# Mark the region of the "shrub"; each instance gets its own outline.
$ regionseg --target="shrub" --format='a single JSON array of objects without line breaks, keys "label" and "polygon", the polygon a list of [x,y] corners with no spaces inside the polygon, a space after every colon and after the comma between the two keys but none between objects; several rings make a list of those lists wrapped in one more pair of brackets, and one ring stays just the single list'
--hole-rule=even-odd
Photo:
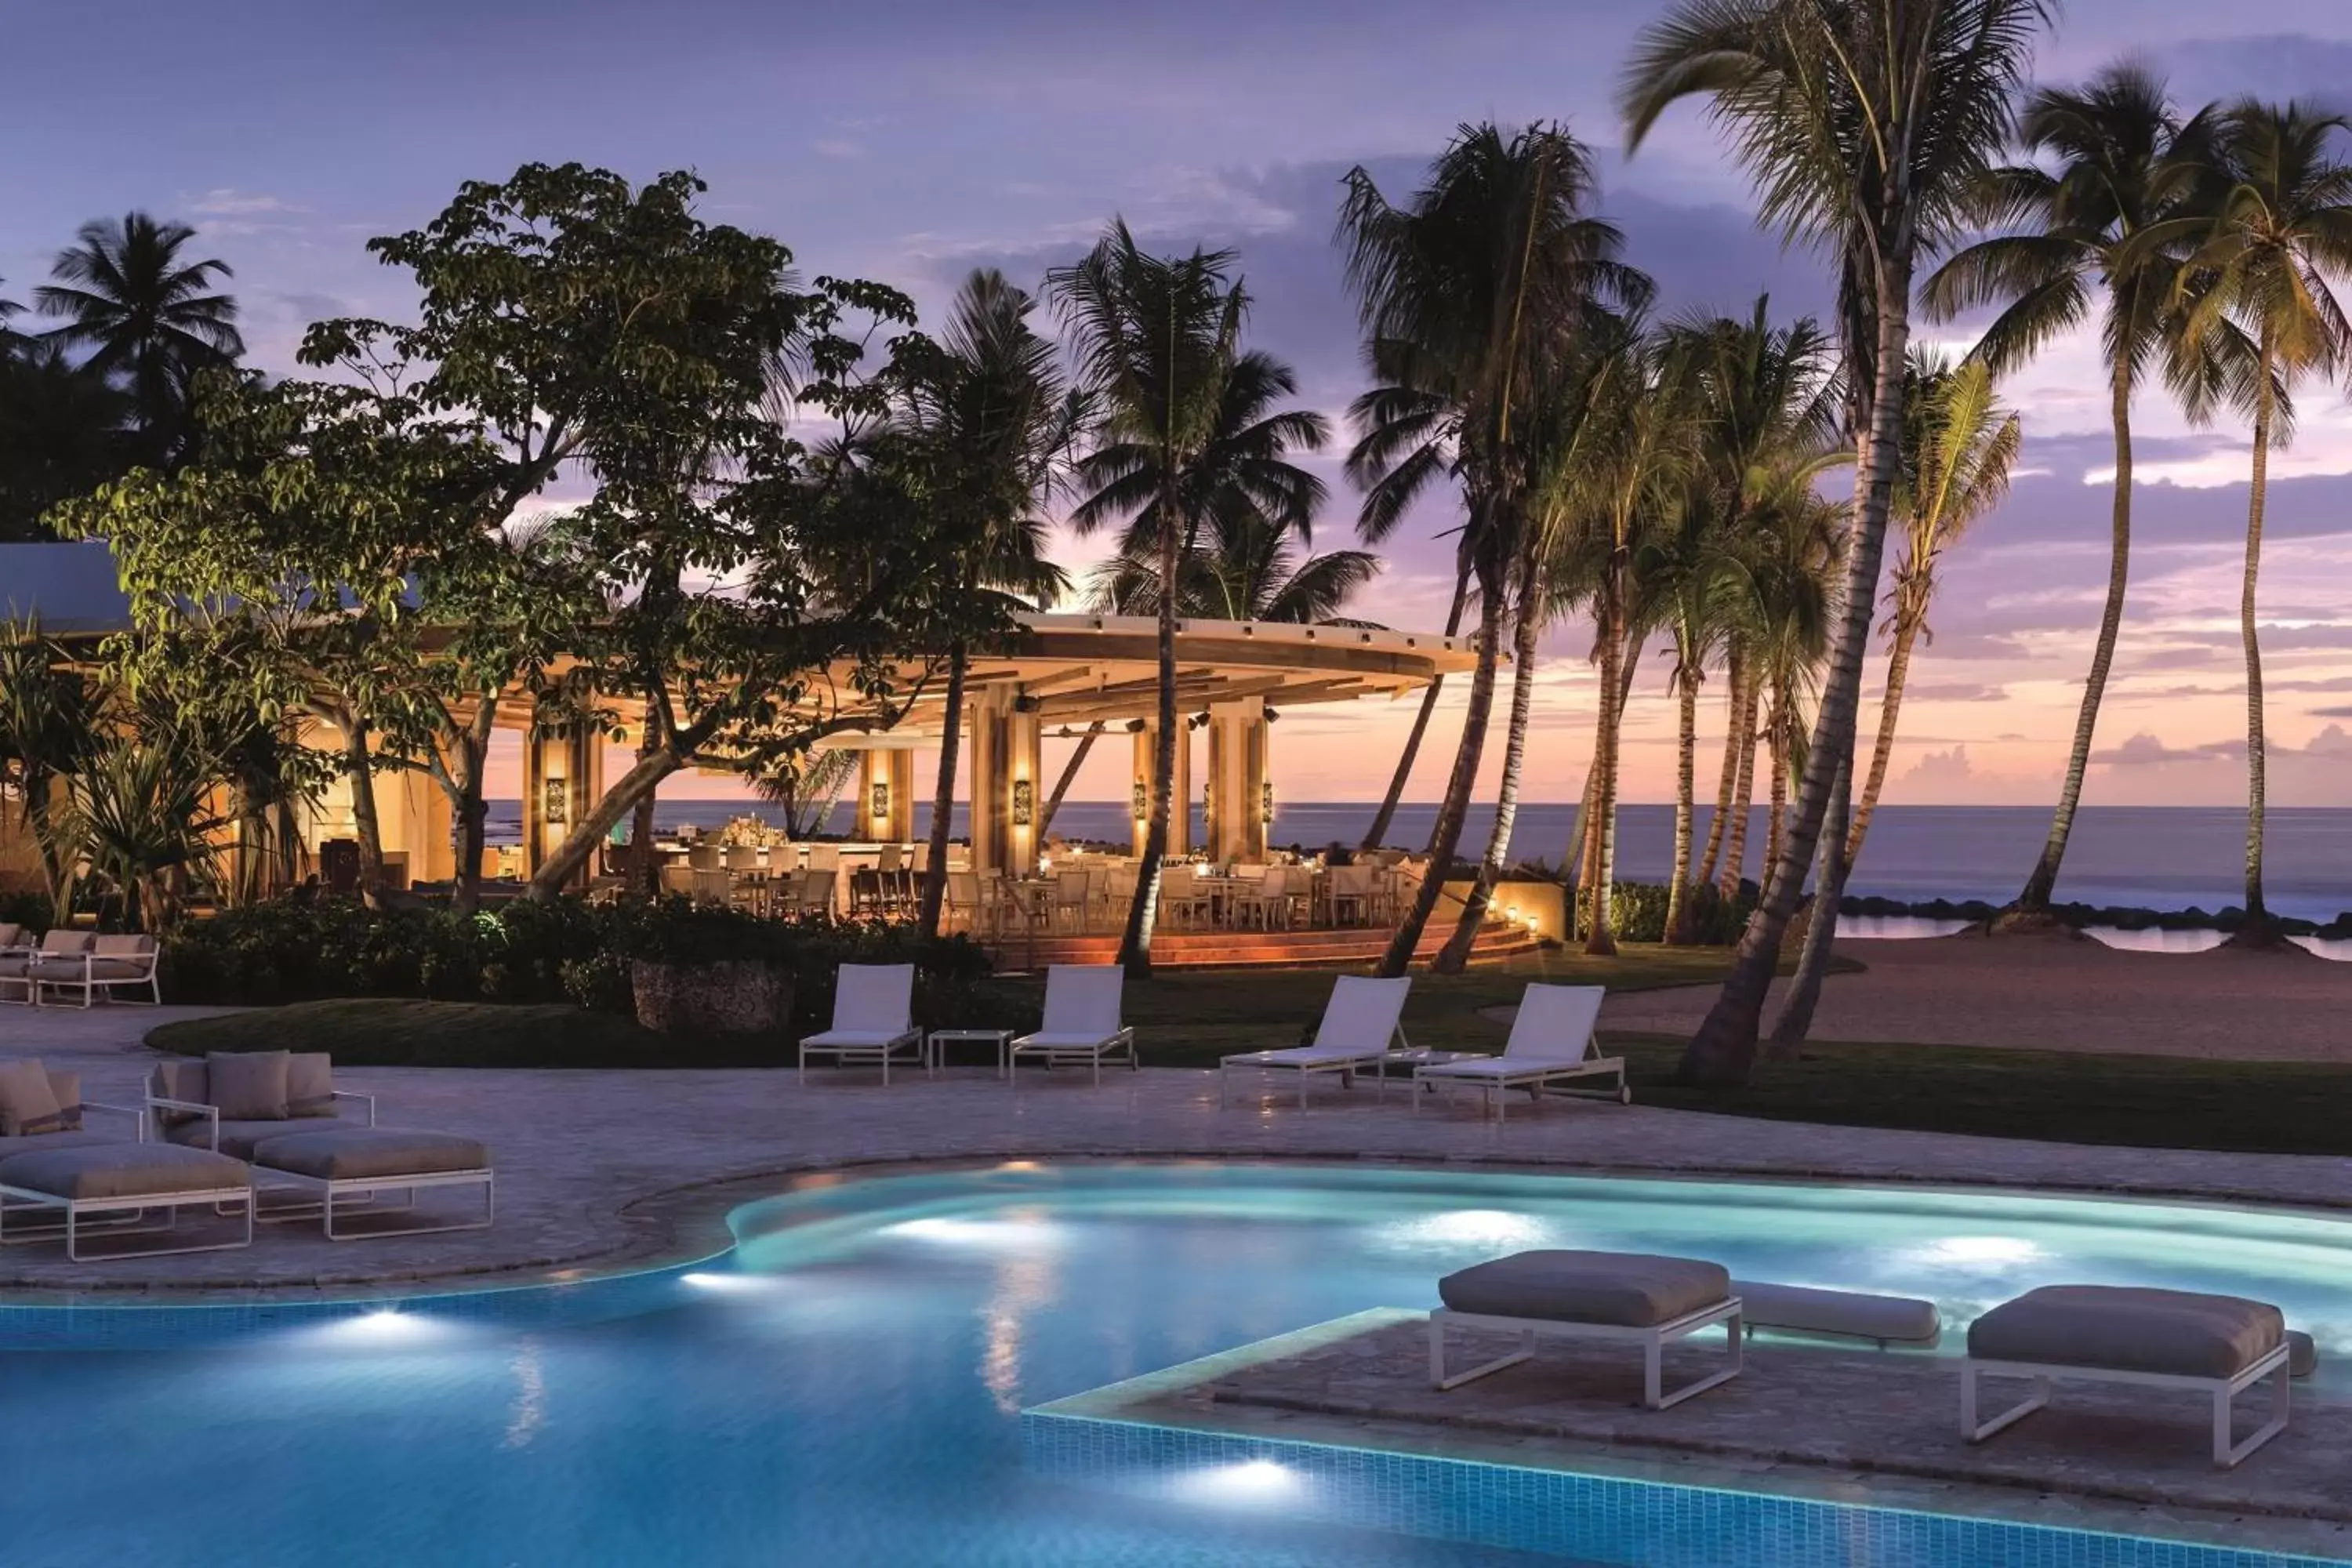
[{"label": "shrub", "polygon": [[179,1002],[261,1005],[353,996],[528,1004],[562,1003],[626,1015],[632,1011],[630,967],[638,959],[681,963],[747,959],[782,964],[794,974],[794,1027],[821,1028],[831,1016],[835,969],[840,963],[912,963],[918,967],[917,1019],[993,1026],[1009,1005],[988,985],[991,967],[985,952],[961,935],[923,942],[909,926],[836,922],[785,922],[677,900],[592,905],[580,899],[512,903],[467,918],[431,906],[371,910],[355,899],[264,902],[184,923],[164,938],[163,977],[167,995]]},{"label": "shrub", "polygon": [[[1736,942],[1758,900],[1759,891],[1754,883],[1743,881],[1736,897],[1727,900],[1713,883],[1692,884],[1686,893],[1689,940],[1693,944],[1727,946]],[[1611,907],[1612,934],[1621,942],[1660,942],[1665,941],[1670,889],[1667,884],[1622,881],[1612,883]],[[1577,922],[1579,931],[1589,930],[1593,916],[1591,889],[1580,889],[1577,895]]]}]

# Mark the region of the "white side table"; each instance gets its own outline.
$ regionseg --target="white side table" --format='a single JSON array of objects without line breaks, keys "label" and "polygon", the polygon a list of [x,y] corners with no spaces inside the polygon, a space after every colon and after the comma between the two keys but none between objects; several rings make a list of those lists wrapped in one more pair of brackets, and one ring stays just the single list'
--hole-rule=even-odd
[{"label": "white side table", "polygon": [[996,1047],[999,1078],[1009,1078],[1011,1072],[1010,1046],[1016,1031],[1006,1029],[972,1028],[950,1028],[930,1031],[926,1041],[927,1071],[935,1072],[943,1065],[943,1046],[948,1043],[992,1042]]}]

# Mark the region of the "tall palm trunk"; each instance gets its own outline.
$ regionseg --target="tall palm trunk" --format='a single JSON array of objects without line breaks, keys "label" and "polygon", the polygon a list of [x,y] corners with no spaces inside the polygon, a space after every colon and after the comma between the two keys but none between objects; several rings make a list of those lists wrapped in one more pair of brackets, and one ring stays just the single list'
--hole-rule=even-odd
[{"label": "tall palm trunk", "polygon": [[1067,793],[1097,740],[1105,731],[1104,722],[1097,720],[1080,736],[1041,810],[1037,829],[1037,838],[1043,842]]},{"label": "tall palm trunk", "polygon": [[1743,662],[1736,646],[1727,655],[1726,668],[1727,727],[1723,745],[1718,787],[1701,863],[1693,879],[1699,884],[1715,881],[1738,775],[1741,708],[1745,697]]},{"label": "tall palm trunk", "polygon": [[1434,973],[1459,973],[1465,969],[1492,900],[1493,890],[1507,863],[1515,819],[1531,711],[1539,626],[1540,585],[1533,582],[1534,565],[1528,562],[1523,577],[1522,602],[1517,617],[1513,654],[1515,669],[1504,756],[1494,819],[1486,849],[1454,932],[1432,966]]},{"label": "tall palm trunk", "polygon": [[456,736],[456,753],[463,773],[456,781],[453,804],[458,833],[458,859],[452,907],[459,916],[471,916],[479,907],[482,879],[482,862],[487,838],[486,766],[488,743],[496,720],[496,702],[485,698],[467,725]]},{"label": "tall palm trunk", "polygon": [[1726,850],[1718,889],[1727,900],[1738,897],[1744,876],[1745,854],[1752,806],[1755,754],[1759,739],[1759,717],[1761,708],[1761,670],[1749,670],[1747,674],[1739,711],[1738,773],[1731,805],[1731,819],[1727,831]]},{"label": "tall palm trunk", "polygon": [[1695,670],[1687,664],[1685,671],[1677,672],[1678,705],[1677,770],[1674,852],[1664,936],[1668,944],[1686,944],[1695,810],[1697,686]]},{"label": "tall palm trunk", "polygon": [[1178,729],[1175,653],[1176,599],[1181,539],[1172,493],[1164,488],[1161,495],[1160,569],[1157,634],[1158,716],[1150,813],[1141,864],[1117,959],[1130,978],[1148,979],[1151,972],[1150,948],[1162,868],[1169,839]]},{"label": "tall palm trunk", "polygon": [[1594,763],[1598,781],[1588,837],[1596,846],[1591,888],[1592,919],[1585,951],[1589,955],[1608,956],[1617,952],[1613,933],[1613,879],[1619,755],[1619,719],[1624,706],[1620,679],[1622,661],[1622,564],[1615,552],[1606,570],[1601,590],[1600,707],[1596,723]]},{"label": "tall palm trunk", "polygon": [[1851,827],[1844,838],[1843,860],[1849,866],[1857,860],[1890,764],[1898,716],[1907,678],[1907,668],[1924,619],[1926,605],[1924,593],[1916,605],[1899,604],[1895,637],[1891,650],[1872,759],[1859,806],[1853,809]]},{"label": "tall palm trunk", "polygon": [[[1366,853],[1382,847],[1443,688],[1443,674],[1433,677],[1427,687],[1380,807],[1361,840],[1359,847]],[[1465,606],[1471,580],[1469,566],[1465,562],[1459,570],[1444,635],[1450,638],[1457,635]]]},{"label": "tall palm trunk", "polygon": [[1790,1061],[1798,1059],[1811,1026],[1836,929],[1838,911],[1852,859],[1843,851],[1851,800],[1851,759],[1838,771],[1822,836],[1814,897],[1799,962],[1766,1051],[1769,1060]]},{"label": "tall palm trunk", "polygon": [[1767,868],[1778,866],[1784,836],[1788,765],[1785,744],[1787,716],[1777,706],[1785,694],[1776,694],[1776,712],[1768,728],[1767,747],[1769,773],[1768,822],[1764,860]]},{"label": "tall palm trunk", "polygon": [[2257,593],[2261,547],[2266,500],[2267,459],[2274,410],[2273,381],[2274,348],[2265,326],[2259,353],[2251,487],[2242,591],[2241,623],[2247,680],[2248,816],[2245,862],[2245,923],[2241,933],[2257,942],[2268,940],[2270,923],[2263,895],[2263,867],[2266,801],[2264,704],[2257,615]]},{"label": "tall palm trunk", "polygon": [[2048,914],[2084,780],[2101,703],[2118,640],[2128,579],[2133,473],[2130,413],[2132,381],[2129,358],[2118,357],[2112,374],[2111,406],[2116,470],[2111,528],[2110,570],[2099,634],[2082,699],[2063,784],[2048,837],[2028,881],[2016,901],[2015,913],[2030,917]]},{"label": "tall palm trunk", "polygon": [[969,649],[960,641],[951,648],[932,809],[929,826],[927,857],[919,912],[919,931],[926,940],[937,936],[944,906],[948,870],[947,866],[969,665]]},{"label": "tall palm trunk", "polygon": [[1598,770],[1589,760],[1585,780],[1580,792],[1562,868],[1571,939],[1583,935],[1579,890],[1591,885],[1591,851],[1590,827],[1598,784]]},{"label": "tall palm trunk", "polygon": [[1378,973],[1386,978],[1406,973],[1454,861],[1468,803],[1475,784],[1493,701],[1507,596],[1501,571],[1480,571],[1480,641],[1465,715],[1463,732],[1429,845],[1427,872],[1383,956]]},{"label": "tall palm trunk", "polygon": [[1856,728],[1863,672],[1877,597],[1903,415],[1901,377],[1907,346],[1912,268],[1908,247],[1883,254],[1875,263],[1874,305],[1877,331],[1869,439],[1864,446],[1843,611],[1794,812],[1759,908],[1748,924],[1722,991],[1685,1052],[1681,1071],[1685,1079],[1706,1084],[1744,1084],[1753,1067],[1763,1001],[1779,963],[1781,939],[1801,895],[1842,760],[1849,757]]}]

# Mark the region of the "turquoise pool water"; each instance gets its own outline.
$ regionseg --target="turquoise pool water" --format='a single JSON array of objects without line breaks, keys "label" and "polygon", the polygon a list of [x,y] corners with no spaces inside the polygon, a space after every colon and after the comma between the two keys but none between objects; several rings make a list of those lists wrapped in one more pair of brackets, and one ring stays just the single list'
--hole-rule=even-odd
[{"label": "turquoise pool water", "polygon": [[[2352,1223],[2319,1217],[1955,1193],[1517,1176],[1465,1172],[1205,1165],[1003,1167],[811,1185],[736,1211],[737,1251],[698,1268],[557,1291],[522,1291],[321,1314],[220,1309],[0,1310],[0,1343],[17,1347],[0,1358],[0,1480],[11,1499],[0,1559],[11,1568],[54,1564],[1494,1564],[1561,1561],[1557,1555],[1319,1521],[1181,1484],[1152,1496],[1088,1486],[1023,1464],[1023,1408],[1368,1307],[1426,1305],[1445,1269],[1528,1245],[1629,1247],[1701,1253],[1762,1278],[1933,1295],[1956,1317],[2049,1279],[2126,1280],[2237,1291],[2277,1300],[2322,1342],[2324,1368],[2352,1352]],[[1896,1562],[1864,1531],[1787,1536],[1786,1568]],[[2057,1538],[2079,1563],[2156,1568],[2184,1560],[2110,1538]],[[1970,1543],[1919,1561],[1959,1568],[2045,1561]],[[1636,1538],[1610,1549],[1608,1562],[1658,1563]]]}]

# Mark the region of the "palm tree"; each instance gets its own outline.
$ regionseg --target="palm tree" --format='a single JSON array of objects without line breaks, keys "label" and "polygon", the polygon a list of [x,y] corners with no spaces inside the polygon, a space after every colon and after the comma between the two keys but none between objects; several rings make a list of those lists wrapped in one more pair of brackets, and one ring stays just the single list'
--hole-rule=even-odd
[{"label": "palm tree", "polygon": [[[1124,517],[1141,528],[1158,552],[1162,583],[1173,583],[1203,530],[1221,520],[1259,514],[1285,530],[1304,527],[1324,497],[1321,482],[1289,460],[1292,451],[1318,449],[1328,438],[1328,424],[1312,411],[1275,408],[1297,391],[1290,368],[1240,343],[1250,300],[1238,280],[1229,280],[1230,252],[1196,249],[1188,257],[1166,259],[1143,253],[1122,220],[1085,258],[1048,277],[1070,331],[1083,386],[1097,402],[1100,423],[1076,477],[1086,496],[1070,519],[1082,533]],[[1173,800],[1174,750],[1180,740],[1174,647],[1178,596],[1162,594],[1158,608],[1158,727],[1143,862],[1119,949],[1119,961],[1132,975],[1149,975],[1153,920]]]},{"label": "palm tree", "polygon": [[2334,291],[2334,280],[2352,273],[2352,168],[2334,150],[2337,136],[2352,132],[2352,119],[2297,102],[2277,105],[2242,99],[2216,114],[2216,174],[2210,206],[2147,226],[2126,245],[2126,258],[2135,264],[2186,244],[2171,298],[2184,308],[2178,336],[2192,352],[2221,327],[2232,327],[2254,345],[2252,377],[2207,376],[2191,387],[2190,412],[2201,415],[2219,395],[2251,405],[2252,448],[2240,626],[2247,676],[2248,822],[2245,863],[2245,919],[2232,942],[2264,946],[2281,941],[2263,901],[2263,866],[2265,805],[2264,712],[2257,614],[2259,573],[2270,448],[2284,440],[2290,416],[2283,399],[2309,373],[2333,376],[2352,358],[2352,329]]},{"label": "palm tree", "polygon": [[80,228],[76,245],[58,254],[51,273],[56,281],[35,291],[40,313],[66,321],[47,335],[71,348],[88,351],[89,364],[101,374],[121,381],[135,410],[142,460],[162,467],[185,458],[190,434],[190,402],[195,375],[205,369],[229,364],[244,353],[234,297],[215,291],[215,283],[233,275],[227,263],[215,259],[183,261],[181,253],[196,231],[134,210],[119,220],[94,220]]},{"label": "palm tree", "polygon": [[23,339],[0,331],[0,542],[30,542],[51,538],[42,518],[57,503],[89,492],[123,472],[128,398],[101,374],[74,361],[59,343],[44,339]]},{"label": "palm tree", "polygon": [[2042,851],[2004,923],[2045,924],[2084,782],[2098,716],[2118,640],[2128,582],[2133,483],[2131,403],[2152,356],[2161,356],[2167,378],[2180,385],[2210,353],[2184,357],[2176,330],[2174,295],[2179,249],[2126,248],[2148,226],[2187,214],[2210,156],[2211,116],[2202,111],[2183,123],[2170,108],[2163,82],[2137,65],[2124,62],[2102,71],[2082,89],[2042,89],[2031,95],[2020,119],[2021,150],[2054,160],[2054,168],[2030,163],[1995,171],[1981,202],[1986,221],[2011,229],[1959,251],[1927,280],[1922,300],[1937,320],[1995,303],[2004,307],[1971,353],[2000,376],[2024,362],[2053,338],[2086,319],[2102,292],[2101,339],[2107,361],[2115,462],[2109,571],[2100,628],[2081,701],[2060,797]]},{"label": "palm tree", "polygon": [[1906,419],[1897,506],[1906,552],[1895,569],[1889,620],[1890,652],[1871,764],[1843,854],[1848,866],[1857,859],[1889,767],[1910,660],[1920,637],[1933,637],[1927,626],[1942,554],[2006,495],[2021,442],[2021,421],[2000,403],[1993,389],[1993,372],[1983,360],[1971,360],[1955,368],[1932,356],[1914,353],[1906,392]]},{"label": "palm tree", "polygon": [[[999,592],[1048,604],[1066,588],[1066,578],[1045,557],[1046,526],[1037,511],[1076,434],[1082,406],[1065,384],[1054,345],[1028,324],[1036,301],[992,268],[969,274],[956,298],[939,354],[926,356],[906,389],[898,421],[939,467],[935,505],[951,510],[961,542],[948,565],[961,597]],[[945,895],[949,841],[971,649],[961,638],[949,649],[949,673],[919,921],[924,934],[936,934]]]},{"label": "palm tree", "polygon": [[1874,342],[1848,341],[1849,364],[1867,359],[1871,395],[1852,399],[1870,421],[1861,449],[1843,605],[1792,824],[1723,989],[1684,1055],[1684,1076],[1701,1083],[1745,1083],[1755,1058],[1762,1005],[1811,864],[1840,767],[1850,763],[1892,495],[1915,266],[1958,234],[1968,218],[1964,202],[2009,139],[2012,101],[2049,6],[2041,0],[1685,0],[1666,20],[1645,30],[1628,71],[1622,106],[1634,146],[1674,102],[1701,96],[1759,183],[1759,216],[1789,236],[1833,248],[1845,298],[1866,302]]},{"label": "palm tree", "polygon": [[1460,481],[1465,508],[1461,552],[1478,590],[1479,643],[1462,735],[1428,847],[1430,868],[1382,959],[1381,973],[1401,974],[1409,965],[1454,858],[1491,713],[1512,577],[1527,520],[1528,483],[1513,466],[1513,430],[1537,371],[1608,309],[1646,298],[1645,279],[1619,263],[1620,232],[1588,213],[1595,184],[1589,150],[1559,125],[1529,125],[1507,136],[1492,124],[1461,127],[1408,205],[1391,205],[1362,167],[1350,172],[1339,226],[1376,384],[1350,410],[1360,437],[1349,458],[1349,472],[1367,492],[1358,528],[1369,543],[1387,536],[1414,496],[1445,477]]},{"label": "palm tree", "polygon": [[[1360,841],[1360,850],[1365,853],[1383,847],[1432,718],[1444,689],[1444,679],[1442,672],[1430,679],[1403,742],[1389,784],[1372,819]],[[1468,562],[1458,562],[1454,585],[1444,634],[1449,639],[1458,636],[1468,601],[1472,574]]]}]

